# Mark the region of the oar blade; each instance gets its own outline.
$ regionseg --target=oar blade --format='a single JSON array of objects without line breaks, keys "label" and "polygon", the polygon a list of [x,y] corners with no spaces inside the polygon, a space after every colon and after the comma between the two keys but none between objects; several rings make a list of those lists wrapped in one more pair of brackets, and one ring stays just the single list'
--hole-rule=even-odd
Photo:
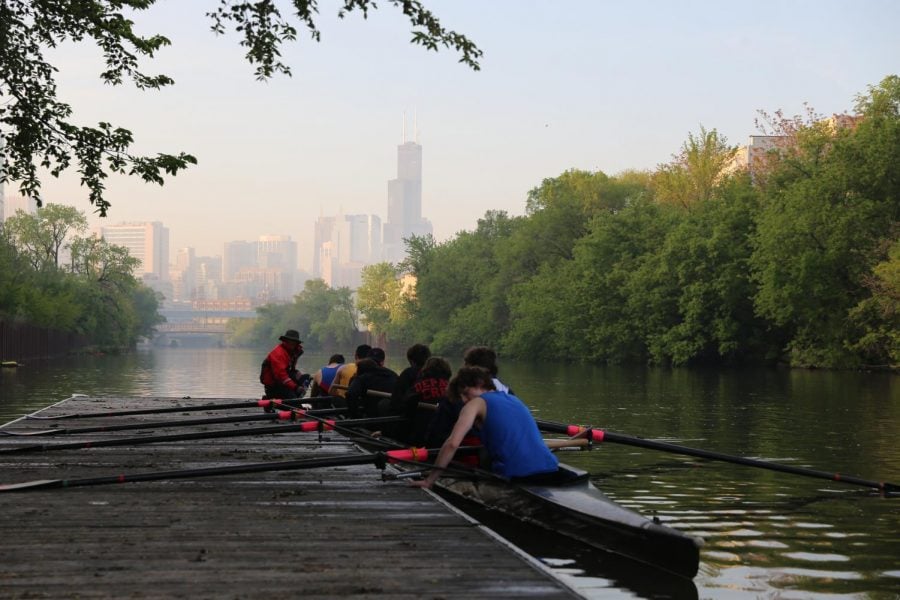
[{"label": "oar blade", "polygon": [[0,433],[11,436],[41,436],[58,434],[59,432],[65,430],[55,429],[51,429],[49,430],[25,431],[18,431],[0,430]]},{"label": "oar blade", "polygon": [[47,489],[61,487],[62,483],[62,480],[36,480],[12,484],[4,484],[0,485],[0,493],[41,489]]}]

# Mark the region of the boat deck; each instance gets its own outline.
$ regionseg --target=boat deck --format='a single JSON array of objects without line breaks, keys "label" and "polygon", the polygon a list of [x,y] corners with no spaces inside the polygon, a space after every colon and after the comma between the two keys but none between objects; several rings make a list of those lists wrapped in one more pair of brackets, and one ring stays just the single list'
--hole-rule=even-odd
[{"label": "boat deck", "polygon": [[[273,472],[0,494],[0,595],[6,598],[179,598],[387,597],[392,598],[570,598],[576,595],[537,564],[425,491],[397,482],[381,483],[380,472],[371,465]],[[279,434],[33,453],[0,455],[3,484],[43,479],[65,479],[242,464],[361,452],[338,434],[326,434],[321,443],[315,433]],[[257,408],[216,412],[208,411],[122,417],[15,421],[2,428],[19,431],[197,419],[215,416],[261,413]],[[97,398],[76,397],[47,408],[41,414],[86,413],[235,401],[228,399]],[[59,443],[201,430],[271,426],[263,422],[36,437],[0,436],[0,450],[39,443]]]}]

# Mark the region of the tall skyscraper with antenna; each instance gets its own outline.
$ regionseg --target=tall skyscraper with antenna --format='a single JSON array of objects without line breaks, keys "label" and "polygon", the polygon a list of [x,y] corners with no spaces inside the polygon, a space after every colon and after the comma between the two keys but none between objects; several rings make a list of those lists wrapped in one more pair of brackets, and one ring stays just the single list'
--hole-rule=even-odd
[{"label": "tall skyscraper with antenna", "polygon": [[414,132],[412,141],[407,141],[406,116],[404,112],[402,127],[402,140],[398,148],[397,177],[388,181],[388,205],[387,218],[383,228],[382,244],[384,260],[395,263],[403,260],[406,255],[404,239],[415,235],[419,236],[432,234],[433,230],[431,222],[422,217],[422,147],[418,142],[417,119],[414,115]]}]

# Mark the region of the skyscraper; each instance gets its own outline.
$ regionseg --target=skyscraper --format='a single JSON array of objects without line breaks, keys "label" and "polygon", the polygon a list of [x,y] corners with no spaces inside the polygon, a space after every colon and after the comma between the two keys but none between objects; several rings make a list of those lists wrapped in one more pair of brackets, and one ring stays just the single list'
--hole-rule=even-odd
[{"label": "skyscraper", "polygon": [[320,216],[315,223],[315,238],[313,270],[315,276],[322,278],[328,285],[334,287],[346,286],[356,289],[360,283],[360,274],[363,267],[381,258],[381,221],[379,217],[365,214],[343,215],[335,216]]},{"label": "skyscraper", "polygon": [[169,230],[160,222],[145,222],[143,223],[124,223],[100,228],[101,237],[110,243],[127,248],[131,256],[140,260],[141,264],[136,274],[139,277],[155,279],[159,281],[169,281]]},{"label": "skyscraper", "polygon": [[414,235],[431,235],[433,230],[431,223],[422,217],[422,146],[417,142],[418,134],[416,124],[414,134],[415,141],[406,141],[406,124],[404,115],[402,143],[398,147],[397,179],[388,180],[388,217],[383,227],[382,248],[384,260],[396,263],[402,261],[406,254],[403,240]]}]

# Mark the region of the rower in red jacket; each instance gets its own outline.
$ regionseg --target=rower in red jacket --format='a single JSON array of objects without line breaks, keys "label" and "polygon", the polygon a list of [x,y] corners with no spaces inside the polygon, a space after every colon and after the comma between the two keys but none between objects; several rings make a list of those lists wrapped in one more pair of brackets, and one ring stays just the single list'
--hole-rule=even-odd
[{"label": "rower in red jacket", "polygon": [[281,343],[271,351],[261,365],[260,381],[265,387],[265,398],[276,398],[280,399],[302,397],[306,390],[305,383],[310,377],[302,375],[296,367],[297,360],[303,353],[302,343],[296,330],[287,330],[285,334],[279,337]]}]

